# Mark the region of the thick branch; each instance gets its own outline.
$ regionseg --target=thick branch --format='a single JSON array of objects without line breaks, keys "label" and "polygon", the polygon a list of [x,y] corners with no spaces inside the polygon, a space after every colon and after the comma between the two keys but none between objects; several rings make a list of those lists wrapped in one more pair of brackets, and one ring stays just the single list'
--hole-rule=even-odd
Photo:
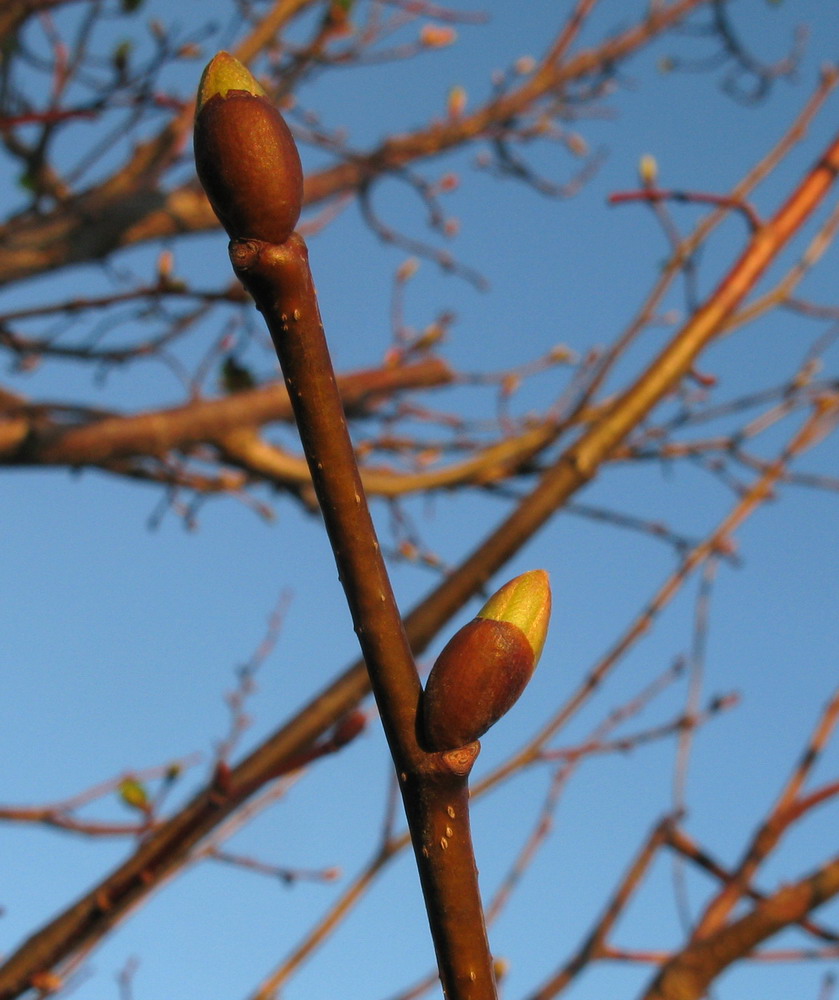
[{"label": "thick branch", "polygon": [[[80,426],[63,425],[50,418],[43,403],[35,407],[7,405],[0,408],[0,465],[64,465],[74,467],[105,464],[129,456],[164,456],[173,451],[222,439],[224,435],[243,426],[256,427],[271,422],[292,420],[292,410],[285,387],[278,382],[217,399],[193,401],[173,408],[131,415],[116,415],[90,421]],[[444,362],[436,358],[414,364],[391,368],[362,370],[341,376],[337,380],[345,409],[350,412],[362,410],[407,388],[423,388],[451,383],[453,375]]]},{"label": "thick branch", "polygon": [[641,996],[641,1000],[698,1000],[706,995],[708,986],[727,966],[753,951],[755,947],[788,925],[798,922],[839,892],[839,857],[805,878],[781,889],[755,906],[751,912],[677,954],[663,966],[653,983]]}]

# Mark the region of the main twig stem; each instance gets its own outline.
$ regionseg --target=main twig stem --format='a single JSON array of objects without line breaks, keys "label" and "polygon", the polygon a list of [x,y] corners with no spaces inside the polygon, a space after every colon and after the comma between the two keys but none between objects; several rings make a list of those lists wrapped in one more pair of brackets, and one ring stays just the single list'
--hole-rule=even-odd
[{"label": "main twig stem", "polygon": [[395,749],[403,766],[417,758],[419,750],[415,730],[421,685],[384,564],[362,486],[319,313],[304,241],[294,234],[283,245],[249,241],[231,243],[231,259],[237,274],[253,295],[270,331],[276,348],[326,528],[391,747]]},{"label": "main twig stem", "polygon": [[280,246],[251,240],[232,241],[230,251],[234,269],[253,296],[272,334],[327,530],[399,778],[436,951],[444,993],[449,1000],[494,1000],[496,993],[469,827],[467,778],[479,748],[477,743],[450,753],[426,753],[418,738],[421,686],[402,619],[394,597],[364,493],[333,372],[303,240],[296,233]]}]

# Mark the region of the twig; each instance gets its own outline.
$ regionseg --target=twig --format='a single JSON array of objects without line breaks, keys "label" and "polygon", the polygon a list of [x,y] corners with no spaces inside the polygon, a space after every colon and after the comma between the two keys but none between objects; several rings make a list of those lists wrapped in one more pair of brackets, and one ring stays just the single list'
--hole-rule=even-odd
[{"label": "twig", "polygon": [[759,867],[778,843],[793,821],[806,809],[820,803],[826,795],[835,794],[835,789],[828,789],[814,797],[802,798],[802,791],[805,780],[812,771],[828,739],[839,721],[839,690],[837,690],[827,705],[809,742],[772,811],[756,832],[731,877],[706,908],[694,931],[694,940],[700,940],[711,935],[721,927],[738,902]]},{"label": "twig", "polygon": [[612,929],[646,874],[659,849],[666,841],[668,831],[673,822],[672,817],[667,817],[654,828],[613,895],[605,910],[577,951],[565,965],[540,988],[528,996],[528,1000],[548,1000],[559,993],[591,962],[606,955],[606,937]]},{"label": "twig", "polygon": [[496,996],[493,968],[486,934],[469,827],[467,777],[478,750],[477,744],[449,753],[426,753],[417,740],[421,685],[369,512],[323,332],[305,245],[295,233],[283,245],[233,240],[230,260],[264,316],[276,347],[319,502],[400,783],[433,936],[444,993],[451,1000],[493,1000]]},{"label": "twig", "polygon": [[705,204],[741,212],[753,231],[760,228],[761,221],[752,207],[746,202],[740,201],[730,195],[717,195],[705,192],[666,190],[648,187],[638,190],[612,193],[608,199],[608,204],[615,205],[639,201],[654,204],[666,201],[681,203]]}]

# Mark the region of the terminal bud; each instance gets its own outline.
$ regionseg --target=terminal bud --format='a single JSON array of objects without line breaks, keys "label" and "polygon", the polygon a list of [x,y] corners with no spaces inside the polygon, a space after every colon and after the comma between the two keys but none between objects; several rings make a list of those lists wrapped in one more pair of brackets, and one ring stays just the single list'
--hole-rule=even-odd
[{"label": "terminal bud", "polygon": [[194,134],[194,150],[198,177],[217,216],[231,238],[257,240],[275,244],[283,244],[294,230],[301,211],[303,191],[303,174],[298,152],[292,136],[282,116],[246,67],[226,52],[219,52],[206,67],[198,89]]}]

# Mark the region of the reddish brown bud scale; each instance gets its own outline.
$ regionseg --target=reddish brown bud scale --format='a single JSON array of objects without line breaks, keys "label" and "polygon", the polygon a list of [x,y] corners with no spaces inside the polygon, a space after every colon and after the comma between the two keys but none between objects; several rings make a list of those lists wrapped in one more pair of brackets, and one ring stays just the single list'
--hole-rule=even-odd
[{"label": "reddish brown bud scale", "polygon": [[532,647],[521,629],[510,623],[477,617],[457,632],[442,651],[429,676],[423,698],[423,728],[429,749],[437,751],[451,750],[476,740],[509,710],[522,693],[535,668],[535,659]]},{"label": "reddish brown bud scale", "polygon": [[199,91],[194,133],[194,151],[198,176],[216,215],[232,239],[249,239],[281,244],[289,238],[299,218],[303,193],[303,173],[297,149],[285,121],[244,66],[226,53],[219,53],[206,68]]}]

